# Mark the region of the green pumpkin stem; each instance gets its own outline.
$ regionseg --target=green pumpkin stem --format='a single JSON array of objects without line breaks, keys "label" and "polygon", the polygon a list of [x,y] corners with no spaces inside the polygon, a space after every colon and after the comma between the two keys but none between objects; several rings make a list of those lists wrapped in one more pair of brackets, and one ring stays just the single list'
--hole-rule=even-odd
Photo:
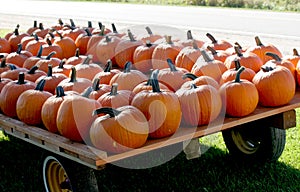
[{"label": "green pumpkin stem", "polygon": [[257,46],[263,46],[263,45],[259,37],[257,36],[255,36],[255,41]]},{"label": "green pumpkin stem", "polygon": [[212,47],[208,45],[207,48],[212,54],[212,55],[216,55],[218,52]]},{"label": "green pumpkin stem", "polygon": [[51,51],[53,52],[49,53],[45,59],[47,60],[51,60],[49,59],[53,58],[51,57],[57,53],[55,51]]},{"label": "green pumpkin stem", "polygon": [[212,43],[217,43],[217,41],[214,37],[214,36],[209,33],[206,33],[206,36],[210,39]]},{"label": "green pumpkin stem", "polygon": [[111,42],[111,38],[109,36],[105,36],[105,41],[107,42]]},{"label": "green pumpkin stem", "polygon": [[39,28],[40,30],[44,30],[44,28],[43,23],[39,23]]},{"label": "green pumpkin stem", "polygon": [[299,56],[299,54],[296,48],[293,48],[293,56]]},{"label": "green pumpkin stem", "polygon": [[205,50],[202,50],[200,51],[202,56],[204,57],[202,58],[206,61],[205,62],[209,63],[207,62],[212,62],[213,60],[208,54]]},{"label": "green pumpkin stem", "polygon": [[241,51],[241,50],[238,45],[234,45],[234,48],[236,53],[238,57],[242,57],[243,55]]},{"label": "green pumpkin stem", "polygon": [[130,73],[131,72],[132,62],[128,61],[127,61],[124,68],[124,73]]},{"label": "green pumpkin stem", "polygon": [[4,59],[2,59],[0,64],[0,68],[4,68],[7,67],[6,61],[5,57]]},{"label": "green pumpkin stem", "polygon": [[93,89],[90,85],[89,87],[84,90],[81,94],[82,97],[89,98],[90,94],[92,93]]},{"label": "green pumpkin stem", "polygon": [[168,44],[173,44],[172,37],[173,36],[168,35],[170,36],[165,36],[166,42]]},{"label": "green pumpkin stem", "polygon": [[20,72],[18,76],[18,81],[15,83],[21,85],[26,83],[25,80],[25,76],[24,72]]},{"label": "green pumpkin stem", "polygon": [[159,71],[158,69],[157,69],[153,71],[151,75],[150,80],[152,88],[153,93],[154,92],[158,92],[157,93],[161,92],[158,80],[157,78]]},{"label": "green pumpkin stem", "polygon": [[17,51],[16,52],[17,54],[21,54],[22,48],[22,44],[20,42],[17,46]]},{"label": "green pumpkin stem", "polygon": [[62,86],[57,86],[56,89],[56,97],[61,97],[66,96],[66,95]]},{"label": "green pumpkin stem", "polygon": [[64,26],[62,25],[64,24],[61,18],[58,19],[58,23],[60,26]]},{"label": "green pumpkin stem", "polygon": [[71,26],[73,29],[77,27],[76,26],[73,19],[70,19],[70,22]]},{"label": "green pumpkin stem", "polygon": [[89,28],[86,28],[84,29],[87,34],[87,36],[92,36],[92,33],[91,33]]},{"label": "green pumpkin stem", "polygon": [[10,70],[16,70],[18,68],[13,64],[8,64]]},{"label": "green pumpkin stem", "polygon": [[52,71],[53,68],[51,64],[49,64],[48,67],[47,75],[48,77],[52,77],[53,75],[53,69]]},{"label": "green pumpkin stem", "polygon": [[65,67],[63,67],[66,62],[66,58],[65,58],[61,60],[58,66],[59,69],[63,69]]},{"label": "green pumpkin stem", "polygon": [[33,28],[37,28],[37,20],[34,20],[33,24]]},{"label": "green pumpkin stem", "polygon": [[261,68],[262,71],[265,72],[269,72],[273,70],[275,68],[268,66],[264,66],[264,64]]},{"label": "green pumpkin stem", "polygon": [[38,70],[38,66],[36,65],[34,65],[34,67],[33,65],[27,73],[28,74],[35,74],[36,70]]},{"label": "green pumpkin stem", "polygon": [[187,39],[189,40],[193,40],[194,39],[192,35],[191,30],[188,30],[187,33]]},{"label": "green pumpkin stem", "polygon": [[179,71],[175,68],[177,67],[173,64],[172,60],[168,58],[167,61],[168,65],[170,69],[170,71],[174,72]]},{"label": "green pumpkin stem", "polygon": [[92,21],[88,21],[88,26],[86,27],[90,28],[94,27],[92,25]]},{"label": "green pumpkin stem", "polygon": [[193,82],[191,85],[191,89],[196,89],[197,87]]},{"label": "green pumpkin stem", "polygon": [[19,35],[19,27],[16,27],[14,31],[14,35],[17,36]]},{"label": "green pumpkin stem", "polygon": [[112,61],[109,59],[108,58],[107,63],[105,67],[104,72],[110,72],[112,67]]},{"label": "green pumpkin stem", "polygon": [[234,45],[238,46],[239,49],[242,50],[242,46],[237,42],[235,42]]},{"label": "green pumpkin stem", "polygon": [[153,33],[149,26],[146,26],[145,28],[147,32],[150,36],[154,34]]},{"label": "green pumpkin stem", "polygon": [[85,59],[82,63],[84,65],[89,65],[89,64],[93,57],[90,53],[88,56],[87,54],[87,57]]},{"label": "green pumpkin stem", "polygon": [[271,52],[267,52],[264,54],[271,57],[276,61],[280,62],[283,60],[276,54]]},{"label": "green pumpkin stem", "polygon": [[242,81],[240,81],[240,77],[241,73],[245,70],[245,67],[242,66],[242,68],[241,66],[237,72],[235,79],[234,83],[235,82],[237,82],[238,83]]},{"label": "green pumpkin stem", "polygon": [[114,23],[111,24],[113,33],[118,33],[118,32]]},{"label": "green pumpkin stem", "polygon": [[120,114],[121,112],[121,111],[108,107],[102,107],[104,108],[97,109],[93,111],[93,115],[106,114],[107,114],[112,118]]},{"label": "green pumpkin stem", "polygon": [[185,73],[182,77],[182,79],[184,79],[188,78],[194,80],[198,78],[195,74],[189,73]]},{"label": "green pumpkin stem", "polygon": [[117,83],[113,83],[111,89],[111,91],[109,95],[117,95],[118,93],[118,84]]},{"label": "green pumpkin stem", "polygon": [[42,91],[44,90],[44,88],[46,81],[45,79],[41,79],[37,84],[37,87],[36,85],[35,90]]},{"label": "green pumpkin stem", "polygon": [[130,40],[130,41],[134,42],[132,41],[136,41],[131,31],[128,29],[127,33],[128,31],[128,36]]},{"label": "green pumpkin stem", "polygon": [[71,69],[71,75],[69,83],[70,82],[77,82],[76,75],[76,68],[73,66]]},{"label": "green pumpkin stem", "polygon": [[93,81],[92,88],[94,91],[98,91],[100,89],[99,86],[100,82],[100,78],[95,78]]},{"label": "green pumpkin stem", "polygon": [[150,40],[146,40],[146,46],[149,48],[153,45]]},{"label": "green pumpkin stem", "polygon": [[42,53],[43,49],[42,45],[41,45],[37,53],[36,57],[41,58],[42,57]]},{"label": "green pumpkin stem", "polygon": [[239,59],[235,59],[234,61],[235,65],[235,70],[238,71],[241,67],[241,65]]}]

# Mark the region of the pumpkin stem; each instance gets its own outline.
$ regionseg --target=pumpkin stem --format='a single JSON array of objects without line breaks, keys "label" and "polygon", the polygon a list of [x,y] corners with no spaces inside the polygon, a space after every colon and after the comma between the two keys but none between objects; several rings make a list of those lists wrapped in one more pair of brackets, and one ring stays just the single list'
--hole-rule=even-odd
[{"label": "pumpkin stem", "polygon": [[132,41],[136,41],[131,31],[128,29],[128,36],[131,42]]},{"label": "pumpkin stem", "polygon": [[133,62],[127,61],[124,68],[124,73],[129,73],[131,71],[132,63]]},{"label": "pumpkin stem", "polygon": [[177,67],[173,64],[172,60],[168,58],[167,61],[168,65],[170,69],[170,71],[174,72],[179,71],[175,68]]},{"label": "pumpkin stem", "polygon": [[33,28],[37,28],[37,20],[34,20],[33,24]]},{"label": "pumpkin stem", "polygon": [[92,26],[92,22],[90,21],[88,21],[88,26],[86,27],[90,28],[94,27]]},{"label": "pumpkin stem", "polygon": [[100,89],[99,86],[100,82],[100,78],[95,78],[92,85],[92,88],[94,91],[98,91]]},{"label": "pumpkin stem", "polygon": [[41,79],[38,83],[36,87],[35,86],[35,90],[42,91],[44,90],[44,88],[46,81],[45,79]]},{"label": "pumpkin stem", "polygon": [[104,36],[105,35],[104,31],[105,33],[105,25],[102,25],[101,28],[101,32],[100,30],[99,36]]},{"label": "pumpkin stem", "polygon": [[39,36],[35,33],[31,34],[33,35],[35,41],[39,41]]},{"label": "pumpkin stem", "polygon": [[159,83],[157,78],[159,71],[158,69],[157,69],[153,71],[151,76],[150,79],[151,84],[152,88],[153,93],[154,92],[158,92],[157,93],[161,92],[160,89]]},{"label": "pumpkin stem", "polygon": [[109,107],[105,107],[103,108],[97,109],[93,111],[93,115],[106,114],[107,114],[112,118],[120,114],[122,112],[115,109]]},{"label": "pumpkin stem", "polygon": [[173,36],[168,35],[170,36],[165,36],[166,42],[168,44],[173,44],[172,37]]},{"label": "pumpkin stem", "polygon": [[105,41],[107,42],[111,42],[111,38],[109,36],[105,36]]},{"label": "pumpkin stem", "polygon": [[150,40],[146,40],[146,46],[149,48],[153,45]]},{"label": "pumpkin stem", "polygon": [[[48,32],[48,33],[52,39],[56,37],[55,36],[52,32]],[[50,40],[51,44],[50,45],[52,45],[52,42]],[[46,42],[49,44],[48,41]]]},{"label": "pumpkin stem", "polygon": [[299,56],[299,54],[296,48],[293,48],[293,56]]},{"label": "pumpkin stem", "polygon": [[235,42],[234,45],[238,46],[239,49],[242,50],[242,46],[237,42]]},{"label": "pumpkin stem", "polygon": [[196,89],[197,87],[193,82],[191,85],[191,89]]},{"label": "pumpkin stem", "polygon": [[255,41],[257,46],[263,46],[263,45],[259,37],[257,36],[255,36]]},{"label": "pumpkin stem", "polygon": [[17,51],[16,52],[17,54],[21,54],[22,48],[22,44],[20,42],[17,46]]},{"label": "pumpkin stem", "polygon": [[101,30],[102,28],[102,22],[99,21],[98,24],[99,29]]},{"label": "pumpkin stem", "polygon": [[243,66],[239,68],[236,75],[235,80],[236,81],[233,81],[238,83],[242,81],[240,81],[240,77],[241,73],[245,70],[245,66],[244,68]]},{"label": "pumpkin stem", "polygon": [[47,76],[50,77],[52,77],[53,73],[52,72],[52,65],[50,63],[48,66]]},{"label": "pumpkin stem", "polygon": [[263,72],[268,72],[273,70],[274,68],[270,66],[262,66],[261,68]]},{"label": "pumpkin stem", "polygon": [[11,71],[12,70],[16,70],[18,68],[13,64],[8,64],[8,65]]},{"label": "pumpkin stem", "polygon": [[208,45],[207,48],[210,52],[211,51],[212,54],[215,55],[218,53],[214,48]]},{"label": "pumpkin stem", "polygon": [[61,26],[64,24],[61,18],[58,19],[58,24]]},{"label": "pumpkin stem", "polygon": [[237,55],[237,56],[242,57],[243,55],[238,45],[235,45],[234,48]]},{"label": "pumpkin stem", "polygon": [[43,23],[39,23],[39,28],[40,30],[44,30],[44,28]]},{"label": "pumpkin stem", "polygon": [[153,35],[152,31],[149,26],[146,26],[145,28],[147,32],[150,36]]},{"label": "pumpkin stem", "polygon": [[196,40],[193,40],[192,43],[193,48],[197,50],[200,48],[198,46]]},{"label": "pumpkin stem", "polygon": [[76,75],[76,69],[73,65],[73,67],[71,67],[71,72],[70,81],[68,82],[77,82]]},{"label": "pumpkin stem", "polygon": [[66,62],[66,59],[62,59],[59,64],[58,67],[59,69],[63,69],[65,67],[63,67]]},{"label": "pumpkin stem", "polygon": [[82,92],[84,93],[81,93],[81,96],[88,98],[89,98],[89,97],[93,90],[93,89],[91,86],[87,88]]},{"label": "pumpkin stem", "polygon": [[24,72],[20,72],[18,76],[18,81],[15,83],[21,85],[21,84],[25,84],[26,83],[25,80],[25,76]]},{"label": "pumpkin stem", "polygon": [[80,56],[80,49],[78,48],[76,48],[75,55],[75,57],[79,58]]},{"label": "pumpkin stem", "polygon": [[111,91],[109,95],[117,95],[118,93],[118,84],[117,83],[113,83],[112,86]]},{"label": "pumpkin stem", "polygon": [[16,27],[14,31],[14,35],[17,36],[19,35],[19,27]]},{"label": "pumpkin stem", "polygon": [[151,77],[154,78],[154,76],[152,76],[153,70],[154,69],[150,69],[150,74],[148,79],[145,85],[148,86],[152,85],[151,84]]},{"label": "pumpkin stem", "polygon": [[235,70],[238,71],[241,67],[241,65],[239,59],[235,59],[234,61],[235,65]]},{"label": "pumpkin stem", "polygon": [[40,47],[37,53],[36,57],[41,58],[43,49],[42,45],[40,45]]},{"label": "pumpkin stem", "polygon": [[66,96],[64,92],[64,90],[62,86],[57,86],[56,89],[56,97],[61,97]]},{"label": "pumpkin stem", "polygon": [[7,67],[6,61],[5,57],[4,59],[2,59],[0,64],[0,68],[4,68]]},{"label": "pumpkin stem", "polygon": [[184,75],[183,73],[182,79],[190,78],[190,79],[194,80],[198,78],[195,74],[191,73],[185,73]]},{"label": "pumpkin stem", "polygon": [[70,22],[71,26],[73,29],[77,27],[76,26],[73,19],[70,19]]},{"label": "pumpkin stem", "polygon": [[107,63],[105,67],[104,72],[110,72],[111,70],[112,65],[112,61],[109,59],[108,58]]},{"label": "pumpkin stem", "polygon": [[264,54],[271,57],[276,61],[280,62],[283,60],[276,54],[271,52],[267,52]]},{"label": "pumpkin stem", "polygon": [[111,24],[113,33],[118,33],[118,32],[114,23]]},{"label": "pumpkin stem", "polygon": [[89,64],[93,57],[90,53],[88,56],[87,54],[87,56],[83,62],[82,64],[85,65],[89,65]]},{"label": "pumpkin stem", "polygon": [[57,53],[55,51],[51,51],[53,52],[49,53],[45,59],[47,60],[51,60],[49,59],[53,58],[51,57]]},{"label": "pumpkin stem", "polygon": [[210,39],[212,43],[217,43],[217,41],[214,37],[214,36],[209,33],[206,33],[206,36]]},{"label": "pumpkin stem", "polygon": [[87,36],[92,36],[92,34],[89,29],[90,28],[86,28],[84,29],[87,34]]},{"label": "pumpkin stem", "polygon": [[38,66],[36,65],[34,65],[34,67],[33,65],[27,73],[28,74],[35,74],[36,70],[38,70]]},{"label": "pumpkin stem", "polygon": [[209,63],[207,62],[212,62],[213,60],[208,54],[205,50],[202,50],[200,51],[202,56],[204,57],[202,58],[206,61],[205,62]]},{"label": "pumpkin stem", "polygon": [[194,39],[192,35],[191,30],[188,30],[187,33],[187,39],[189,40],[193,40]]}]

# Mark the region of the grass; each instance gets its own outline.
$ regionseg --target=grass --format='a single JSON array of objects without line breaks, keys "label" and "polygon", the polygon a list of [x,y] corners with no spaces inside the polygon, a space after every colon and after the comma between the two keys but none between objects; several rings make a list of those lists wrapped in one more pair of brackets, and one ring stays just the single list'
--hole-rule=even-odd
[{"label": "grass", "polygon": [[[201,142],[203,143],[202,150],[206,152],[199,158],[187,161],[183,152],[171,160],[161,165],[147,169],[128,169],[109,164],[105,169],[96,172],[100,186],[100,191],[201,191],[286,191],[291,192],[300,191],[300,131],[298,123],[297,128],[287,130],[287,140],[286,147],[283,154],[277,162],[262,165],[254,164],[244,164],[240,162],[235,162],[228,153],[226,149],[220,133],[201,138]],[[35,191],[43,191],[42,174],[42,158],[44,151],[27,143],[14,138],[9,138],[0,133],[0,191],[4,192]],[[300,117],[298,112],[298,121]]]}]

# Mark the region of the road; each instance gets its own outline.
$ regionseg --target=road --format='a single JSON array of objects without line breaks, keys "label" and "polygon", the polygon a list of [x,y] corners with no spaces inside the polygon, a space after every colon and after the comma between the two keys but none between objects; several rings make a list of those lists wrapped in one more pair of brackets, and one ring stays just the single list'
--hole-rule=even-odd
[{"label": "road", "polygon": [[123,29],[128,28],[141,29],[141,26],[150,25],[157,31],[163,29],[166,34],[172,31],[183,32],[188,29],[192,29],[194,36],[209,41],[205,35],[208,32],[214,34],[217,39],[226,39],[233,42],[237,41],[243,44],[255,45],[254,36],[258,35],[264,43],[271,43],[281,48],[284,53],[291,53],[292,48],[299,48],[300,44],[300,39],[298,27],[300,23],[300,13],[290,13],[263,11],[246,10],[217,8],[170,6],[147,5],[89,2],[51,1],[10,0],[3,2],[0,8],[0,24],[1,28],[13,28],[19,23],[23,29],[33,25],[33,20],[38,20],[38,22],[43,22],[46,27],[57,23],[57,19],[62,18],[65,22],[71,18],[79,25],[86,25],[87,21],[91,21],[95,24],[99,21],[108,26],[114,22],[119,28]]}]

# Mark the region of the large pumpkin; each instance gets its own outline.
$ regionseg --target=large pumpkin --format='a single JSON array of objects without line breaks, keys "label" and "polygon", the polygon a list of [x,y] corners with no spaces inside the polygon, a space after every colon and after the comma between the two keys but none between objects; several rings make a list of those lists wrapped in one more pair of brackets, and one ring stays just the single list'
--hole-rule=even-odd
[{"label": "large pumpkin", "polygon": [[109,36],[107,35],[106,37],[99,41],[99,42],[96,46],[96,55],[100,63],[104,64],[108,61],[106,60],[110,60],[116,65],[115,55],[116,55],[115,49],[118,44],[121,40],[121,38],[117,36]]},{"label": "large pumpkin", "polygon": [[143,146],[147,140],[149,131],[149,126],[147,120],[142,112],[136,108],[132,106],[124,106],[116,109],[110,108],[102,108],[95,110],[95,114],[106,114],[103,116],[101,116],[96,119],[91,126],[90,132],[90,136],[91,142],[95,147],[112,153],[118,153],[123,152],[137,148]]},{"label": "large pumpkin", "polygon": [[175,133],[179,127],[181,120],[182,113],[179,100],[176,94],[170,91],[160,90],[158,81],[152,78],[152,91],[143,91],[135,95],[133,99],[131,104],[143,112],[147,119],[149,123],[149,130],[150,128],[149,137],[152,138],[160,138],[164,137],[169,136]]}]

